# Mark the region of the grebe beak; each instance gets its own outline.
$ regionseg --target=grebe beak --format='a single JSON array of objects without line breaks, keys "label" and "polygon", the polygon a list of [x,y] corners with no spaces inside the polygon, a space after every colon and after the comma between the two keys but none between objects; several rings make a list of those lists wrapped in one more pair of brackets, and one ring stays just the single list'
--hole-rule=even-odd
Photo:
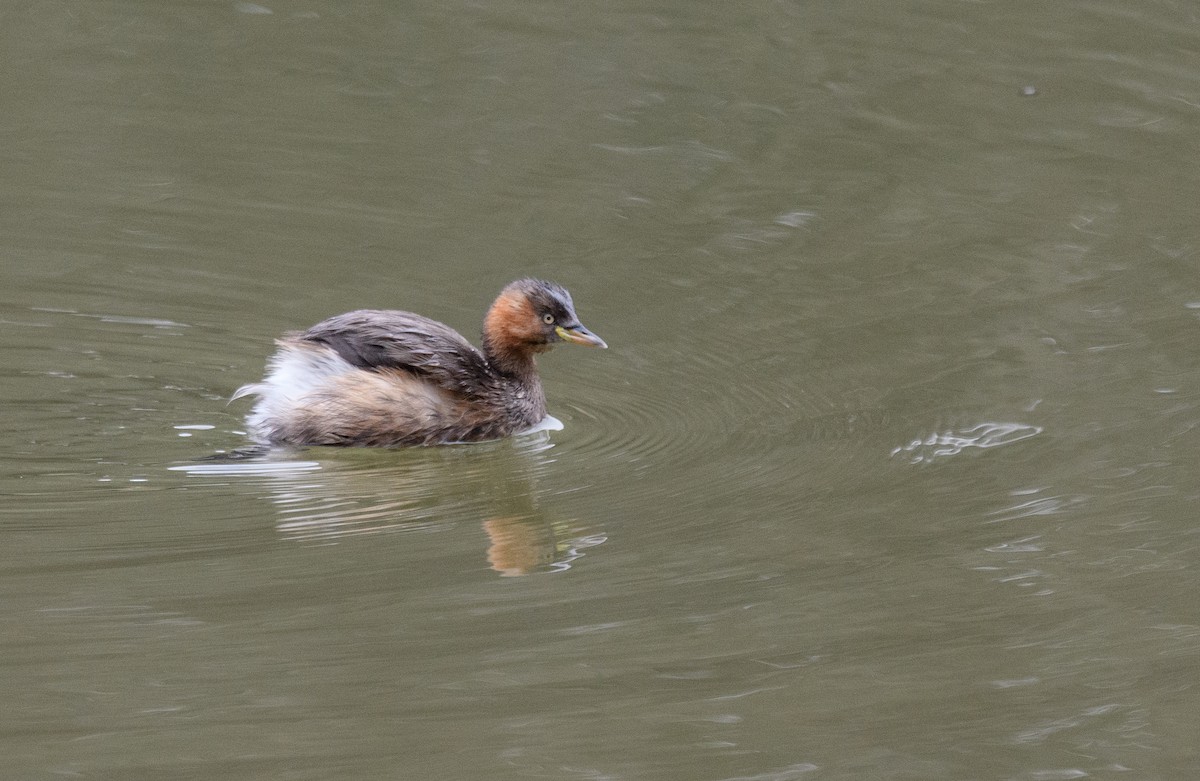
[{"label": "grebe beak", "polygon": [[580,324],[571,327],[555,326],[555,332],[562,340],[580,345],[607,348],[607,344],[599,337]]}]

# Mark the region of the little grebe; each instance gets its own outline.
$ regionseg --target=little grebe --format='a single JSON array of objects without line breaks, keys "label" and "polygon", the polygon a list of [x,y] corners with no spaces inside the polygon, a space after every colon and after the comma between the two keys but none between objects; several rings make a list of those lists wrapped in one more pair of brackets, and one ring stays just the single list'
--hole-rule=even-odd
[{"label": "little grebe", "polygon": [[280,348],[270,360],[265,380],[239,387],[232,399],[254,394],[260,397],[246,420],[253,438],[263,443],[285,445],[404,446],[496,439],[526,430],[546,418],[545,399],[534,357],[561,341],[604,348],[606,343],[579,323],[569,291],[553,282],[525,278],[506,285],[485,316],[481,352],[449,326],[406,311],[359,310],[332,317],[301,333],[292,332],[276,342]]}]

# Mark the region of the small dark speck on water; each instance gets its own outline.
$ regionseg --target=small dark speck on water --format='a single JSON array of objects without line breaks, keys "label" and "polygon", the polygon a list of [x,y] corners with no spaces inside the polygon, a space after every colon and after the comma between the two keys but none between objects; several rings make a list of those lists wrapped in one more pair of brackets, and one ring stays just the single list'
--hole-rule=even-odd
[{"label": "small dark speck on water", "polygon": [[1038,88],[1032,85],[1026,85],[1021,88],[1020,93],[1023,96],[1029,97],[1038,95]]}]

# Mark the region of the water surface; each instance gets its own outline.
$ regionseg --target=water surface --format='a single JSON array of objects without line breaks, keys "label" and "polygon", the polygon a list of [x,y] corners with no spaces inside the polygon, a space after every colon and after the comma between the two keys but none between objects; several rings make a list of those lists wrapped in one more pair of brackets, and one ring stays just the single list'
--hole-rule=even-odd
[{"label": "water surface", "polygon": [[[10,443],[0,456],[5,775],[17,778],[555,778],[684,780],[1193,778],[1200,769],[1194,725],[1200,637],[1197,525],[1197,142],[1200,28],[1190,4],[785,3],[563,5],[509,1],[485,4],[33,3],[1,12],[4,206],[0,211],[0,388]],[[242,446],[246,401],[226,403],[234,388],[258,378],[275,336],[353,307],[404,307],[447,322],[474,339],[484,310],[504,282],[532,274],[568,285],[584,321],[611,345],[606,352],[560,349],[541,360],[551,412],[564,427],[504,442],[398,452],[313,449],[231,464],[204,459]]]}]

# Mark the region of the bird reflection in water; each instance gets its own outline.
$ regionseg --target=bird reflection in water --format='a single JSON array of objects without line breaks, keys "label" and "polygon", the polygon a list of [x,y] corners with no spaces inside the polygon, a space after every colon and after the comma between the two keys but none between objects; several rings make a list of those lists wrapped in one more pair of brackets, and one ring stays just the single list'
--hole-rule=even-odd
[{"label": "bird reflection in water", "polygon": [[304,451],[304,455],[322,455],[322,462],[306,460],[265,460],[196,464],[175,468],[193,475],[242,476],[262,481],[278,511],[277,530],[284,539],[311,544],[327,544],[362,535],[431,531],[447,528],[468,517],[479,520],[488,539],[486,559],[491,569],[505,577],[569,569],[586,549],[606,542],[604,536],[541,507],[536,480],[554,464],[548,432],[542,431],[498,442],[427,449],[384,451],[328,449]]},{"label": "bird reflection in water", "polygon": [[574,560],[580,557],[584,548],[604,543],[603,535],[579,536],[580,529],[567,522],[553,521],[538,514],[524,517],[518,516],[493,517],[482,522],[489,539],[487,559],[491,569],[506,577],[526,575],[539,570],[555,571],[569,568]]}]

